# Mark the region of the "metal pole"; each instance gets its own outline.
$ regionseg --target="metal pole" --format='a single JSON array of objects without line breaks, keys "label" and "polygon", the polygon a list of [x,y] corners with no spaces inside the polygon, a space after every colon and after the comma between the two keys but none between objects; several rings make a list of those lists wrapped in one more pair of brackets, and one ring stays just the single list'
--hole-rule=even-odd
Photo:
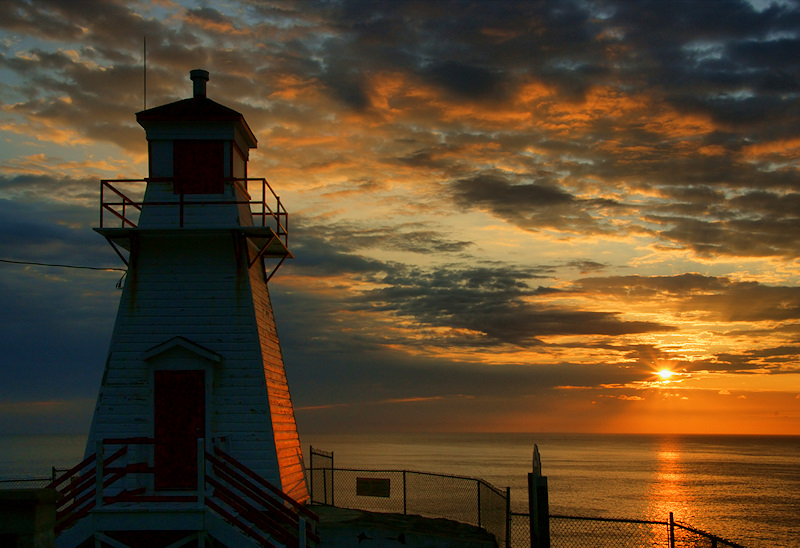
[{"label": "metal pole", "polygon": [[406,515],[407,513],[407,503],[406,474],[406,470],[403,470],[403,476],[402,474],[403,482],[403,514]]},{"label": "metal pole", "polygon": [[313,450],[313,446],[309,445],[310,465],[310,497],[312,504],[314,501],[314,470],[313,457],[314,455]]},{"label": "metal pole", "polygon": [[510,548],[511,546],[510,532],[511,524],[511,514],[510,491],[510,487],[506,487],[506,526],[505,533],[506,539],[505,544],[506,548]]},{"label": "metal pole", "polygon": [[674,531],[675,525],[673,512],[669,512],[669,538],[670,548],[675,548],[675,538]]},{"label": "metal pole", "polygon": [[477,526],[481,528],[481,486],[480,481],[476,480],[477,490]]}]

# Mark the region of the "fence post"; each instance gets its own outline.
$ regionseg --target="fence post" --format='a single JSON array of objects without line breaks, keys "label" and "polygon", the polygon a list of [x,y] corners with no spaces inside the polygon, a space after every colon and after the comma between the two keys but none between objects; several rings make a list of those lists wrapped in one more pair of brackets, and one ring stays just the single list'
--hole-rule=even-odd
[{"label": "fence post", "polygon": [[403,482],[403,514],[406,515],[407,513],[407,491],[406,487],[407,483],[406,482],[406,470],[403,470],[402,474]]},{"label": "fence post", "polygon": [[530,524],[531,548],[550,548],[549,521],[549,511],[547,478],[541,475],[541,460],[536,443],[534,446],[532,473],[528,473],[528,486],[529,502]]},{"label": "fence post", "polygon": [[506,523],[505,534],[506,538],[505,543],[506,548],[511,548],[511,516],[510,487],[506,487]]},{"label": "fence post", "polygon": [[481,517],[481,485],[480,480],[476,480],[477,492],[477,526],[482,528]]},{"label": "fence post", "polygon": [[314,502],[314,466],[313,459],[314,455],[313,450],[313,446],[309,445],[310,465],[309,484],[310,482],[310,498],[312,505]]},{"label": "fence post", "polygon": [[670,548],[675,548],[675,536],[674,531],[675,527],[674,516],[673,512],[669,512],[669,544]]},{"label": "fence post", "polygon": [[335,472],[334,453],[335,452],[331,451],[331,460],[330,458],[331,464],[331,506],[335,506],[335,499],[334,501],[335,493],[335,486],[334,484]]}]

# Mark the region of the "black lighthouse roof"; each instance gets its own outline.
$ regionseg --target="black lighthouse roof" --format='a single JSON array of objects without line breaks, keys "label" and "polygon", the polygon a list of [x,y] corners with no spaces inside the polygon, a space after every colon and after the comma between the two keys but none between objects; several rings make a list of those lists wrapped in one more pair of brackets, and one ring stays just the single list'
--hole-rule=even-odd
[{"label": "black lighthouse roof", "polygon": [[237,126],[248,142],[249,148],[256,148],[257,140],[242,114],[206,97],[205,82],[209,79],[207,70],[194,70],[190,72],[194,85],[194,97],[137,112],[136,117],[138,123],[144,126],[148,123],[179,123],[230,122]]}]

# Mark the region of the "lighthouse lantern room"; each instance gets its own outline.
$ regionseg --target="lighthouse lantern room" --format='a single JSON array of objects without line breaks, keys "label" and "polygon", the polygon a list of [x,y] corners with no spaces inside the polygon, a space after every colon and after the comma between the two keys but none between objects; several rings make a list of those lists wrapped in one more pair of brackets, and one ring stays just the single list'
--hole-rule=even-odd
[{"label": "lighthouse lantern room", "polygon": [[52,484],[60,493],[57,546],[79,546],[93,538],[96,546],[212,545],[235,546],[314,545],[315,517],[303,505],[308,498],[299,439],[267,282],[290,253],[288,246],[288,215],[265,179],[248,178],[248,151],[256,147],[256,138],[241,114],[206,97],[208,71],[192,70],[193,97],[136,113],[138,123],[146,130],[150,175],[143,180],[102,181],[100,225],[96,230],[109,241],[128,268],[86,449],[86,460]]}]

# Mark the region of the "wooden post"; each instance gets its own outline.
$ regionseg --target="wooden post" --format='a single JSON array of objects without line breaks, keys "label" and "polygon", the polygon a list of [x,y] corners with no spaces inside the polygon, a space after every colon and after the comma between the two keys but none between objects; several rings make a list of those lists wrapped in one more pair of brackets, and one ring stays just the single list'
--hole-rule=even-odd
[{"label": "wooden post", "polygon": [[197,438],[197,486],[198,506],[202,509],[205,505],[205,442],[204,438]]},{"label": "wooden post", "polygon": [[96,482],[95,507],[99,509],[103,507],[103,489],[104,467],[104,450],[102,441],[96,441],[96,457],[95,461],[96,465],[95,467],[96,471]]},{"label": "wooden post", "polygon": [[530,517],[530,526],[531,548],[550,548],[549,521],[549,510],[547,480],[541,473],[541,461],[537,445],[534,445],[533,462],[533,472],[528,474],[529,509]]},{"label": "wooden post", "polygon": [[298,543],[300,548],[306,548],[307,542],[306,536],[306,532],[307,522],[305,516],[299,515],[299,528],[298,537],[299,541]]}]

